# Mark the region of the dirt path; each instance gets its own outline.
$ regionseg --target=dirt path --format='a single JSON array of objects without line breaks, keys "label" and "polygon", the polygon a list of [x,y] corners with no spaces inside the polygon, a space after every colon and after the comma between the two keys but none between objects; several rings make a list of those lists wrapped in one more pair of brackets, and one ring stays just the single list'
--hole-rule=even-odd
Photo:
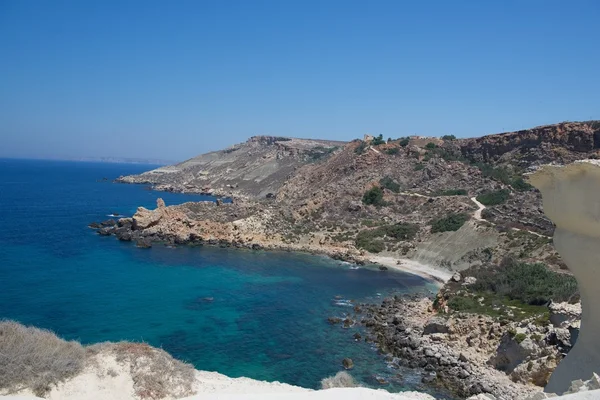
[{"label": "dirt path", "polygon": [[[481,221],[485,221],[485,222],[495,226],[496,224],[490,221],[488,221],[482,218],[482,212],[486,207],[475,198],[477,197],[472,197],[470,200],[474,202],[478,207],[478,208],[479,209],[474,212],[473,217],[475,220]],[[529,230],[522,229],[516,228],[512,227],[514,228],[510,228],[514,231],[524,231],[537,236],[550,239],[552,237],[544,235],[543,235],[533,231]]]}]

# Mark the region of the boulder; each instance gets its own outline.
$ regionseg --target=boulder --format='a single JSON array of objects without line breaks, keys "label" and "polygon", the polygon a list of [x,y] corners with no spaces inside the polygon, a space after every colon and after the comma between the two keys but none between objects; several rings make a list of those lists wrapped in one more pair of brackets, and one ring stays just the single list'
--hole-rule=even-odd
[{"label": "boulder", "polygon": [[581,320],[581,303],[574,304],[570,304],[565,302],[561,303],[557,303],[551,302],[548,307],[550,312],[550,321],[555,327],[560,328],[567,328],[575,322]]},{"label": "boulder", "polygon": [[353,363],[352,359],[348,358],[344,358],[342,361],[342,364],[344,368],[348,370],[348,369],[352,369],[354,367],[354,363]]},{"label": "boulder", "polygon": [[143,230],[158,224],[162,217],[162,213],[157,210],[152,211],[147,209],[143,207],[139,207],[133,217],[133,221],[132,226],[134,230]]},{"label": "boulder", "polygon": [[430,318],[424,328],[424,334],[449,333],[449,327],[448,322],[445,318],[437,316],[433,316],[435,317]]}]

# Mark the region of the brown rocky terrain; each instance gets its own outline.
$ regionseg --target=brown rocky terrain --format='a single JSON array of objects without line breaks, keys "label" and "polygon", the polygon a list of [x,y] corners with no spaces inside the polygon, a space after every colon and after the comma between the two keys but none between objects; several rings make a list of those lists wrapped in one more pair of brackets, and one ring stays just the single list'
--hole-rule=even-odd
[{"label": "brown rocky terrain", "polygon": [[[160,190],[205,192],[229,196],[233,202],[198,202],[166,207],[160,200],[155,210],[139,209],[133,217],[93,225],[101,235],[116,235],[120,240],[134,241],[142,248],[157,242],[172,244],[205,244],[262,249],[281,249],[329,254],[336,258],[362,263],[374,260],[393,268],[410,265],[431,269],[423,274],[446,278],[459,270],[467,274],[498,270],[506,259],[527,264],[542,263],[553,271],[569,273],[552,244],[553,224],[544,216],[539,192],[526,183],[526,173],[543,164],[571,162],[575,160],[600,157],[600,121],[570,122],[472,139],[412,137],[386,141],[370,138],[344,143],[258,136],[224,151],[206,154],[175,166],[162,168],[136,176],[119,178],[119,182],[148,183]],[[463,283],[460,276],[445,286],[427,312],[429,316],[442,315],[458,334],[446,333],[445,337],[425,334],[426,321],[406,320],[422,342],[431,344],[430,351],[421,350],[413,361],[416,366],[436,373],[434,381],[445,385],[463,396],[479,392],[493,392],[502,398],[514,388],[501,379],[509,379],[521,385],[543,384],[556,362],[568,349],[569,336],[557,326],[531,323],[547,313],[529,305],[506,301],[497,293],[480,297],[464,287],[478,279],[468,275]],[[399,312],[397,306],[377,311],[383,321],[374,339],[384,350],[411,362],[406,350],[415,351],[405,330],[389,336],[389,319]],[[502,358],[502,345],[527,356],[516,362],[509,356]],[[453,304],[483,317],[452,316]],[[489,382],[500,382],[495,386],[481,388],[471,376],[485,376]],[[461,362],[446,364],[440,362],[438,341],[443,344],[448,360]],[[472,341],[475,345],[467,343],[463,337],[468,332],[480,332]],[[481,348],[484,353],[470,357],[468,347]],[[530,319],[515,318],[522,314],[531,315]],[[429,354],[434,350],[435,366]]]},{"label": "brown rocky terrain", "polygon": [[254,136],[244,143],[238,144],[227,149],[200,155],[184,162],[175,165],[163,167],[134,176],[118,177],[117,182],[152,184],[159,190],[196,193],[212,193],[220,195],[253,196],[262,197],[269,193],[276,193],[285,180],[300,166],[324,157],[346,144],[341,142],[322,140],[313,140],[268,136]]}]

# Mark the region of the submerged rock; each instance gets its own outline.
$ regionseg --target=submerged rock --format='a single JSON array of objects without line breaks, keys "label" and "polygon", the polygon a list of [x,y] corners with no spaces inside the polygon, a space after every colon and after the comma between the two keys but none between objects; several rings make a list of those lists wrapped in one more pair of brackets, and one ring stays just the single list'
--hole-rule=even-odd
[{"label": "submerged rock", "polygon": [[353,360],[349,358],[345,358],[342,360],[342,364],[344,368],[348,370],[348,369],[352,369],[354,366]]}]

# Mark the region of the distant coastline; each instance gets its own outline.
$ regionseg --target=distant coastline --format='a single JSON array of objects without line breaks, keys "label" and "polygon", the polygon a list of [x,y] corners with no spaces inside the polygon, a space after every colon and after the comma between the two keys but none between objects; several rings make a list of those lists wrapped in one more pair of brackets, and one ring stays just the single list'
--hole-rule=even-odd
[{"label": "distant coastline", "polygon": [[177,161],[170,160],[156,159],[132,158],[108,157],[19,157],[1,156],[0,160],[21,160],[25,161],[29,160],[34,161],[61,161],[84,162],[112,163],[119,164],[136,164],[160,166],[175,164]]}]

